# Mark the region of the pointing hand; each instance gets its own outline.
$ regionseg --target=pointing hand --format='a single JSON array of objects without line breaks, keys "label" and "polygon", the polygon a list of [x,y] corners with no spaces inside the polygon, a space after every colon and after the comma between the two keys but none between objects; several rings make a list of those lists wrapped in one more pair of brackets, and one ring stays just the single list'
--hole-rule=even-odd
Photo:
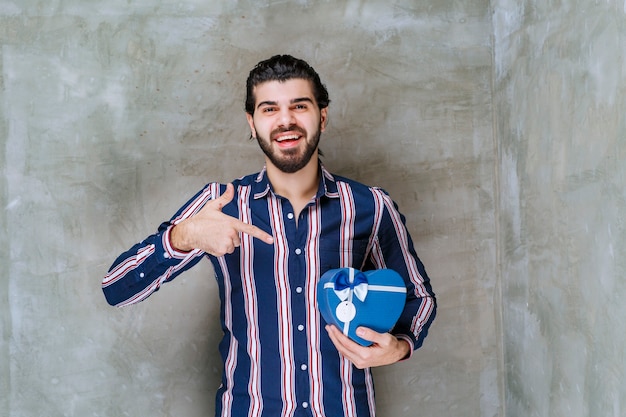
[{"label": "pointing hand", "polygon": [[195,215],[182,221],[172,228],[170,234],[171,244],[179,251],[189,251],[193,249],[198,249],[215,256],[220,256],[232,252],[241,244],[240,237],[241,232],[261,240],[268,244],[273,244],[273,237],[256,226],[245,223],[238,219],[223,213],[222,208],[233,200],[234,194],[234,188],[233,184],[228,184],[225,192],[219,197],[206,203],[202,209]]}]

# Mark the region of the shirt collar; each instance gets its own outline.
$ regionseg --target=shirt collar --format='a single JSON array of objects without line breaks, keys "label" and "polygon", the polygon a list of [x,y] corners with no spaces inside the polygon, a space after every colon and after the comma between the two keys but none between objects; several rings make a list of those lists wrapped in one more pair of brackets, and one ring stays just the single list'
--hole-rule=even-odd
[{"label": "shirt collar", "polygon": [[[320,182],[316,196],[316,199],[325,196],[329,198],[338,198],[339,194],[337,189],[337,185],[334,177],[324,166],[320,161],[319,164],[319,168],[321,172]],[[266,166],[264,166],[262,170],[257,174],[253,187],[253,193],[254,199],[259,199],[267,196],[271,191],[273,194],[273,188],[267,176]]]}]

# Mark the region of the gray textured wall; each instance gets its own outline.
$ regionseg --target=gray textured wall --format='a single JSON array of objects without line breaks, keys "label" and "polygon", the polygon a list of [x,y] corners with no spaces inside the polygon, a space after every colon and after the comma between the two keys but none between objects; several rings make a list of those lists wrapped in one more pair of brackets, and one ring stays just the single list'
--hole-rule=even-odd
[{"label": "gray textured wall", "polygon": [[626,5],[623,0],[562,2],[494,0],[495,76],[495,107],[500,191],[498,220],[501,273],[503,286],[503,333],[505,345],[506,411],[507,417],[597,417],[626,415],[626,280],[626,228]]},{"label": "gray textured wall", "polygon": [[[340,1],[72,0],[0,0],[0,162],[1,166],[0,259],[0,414],[13,417],[100,416],[210,416],[219,377],[217,306],[214,283],[208,263],[186,274],[140,305],[118,311],[106,305],[99,288],[100,279],[118,253],[151,232],[208,180],[226,181],[261,168],[262,159],[255,143],[249,142],[243,109],[244,81],[251,66],[274,53],[290,53],[309,60],[325,79],[331,94],[330,127],[322,139],[326,165],[334,171],[388,189],[400,205],[439,298],[440,310],[427,342],[411,361],[376,371],[380,416],[385,417],[441,416],[482,417],[503,416],[498,289],[494,136],[493,132],[491,14],[488,0],[454,1]],[[588,226],[601,222],[603,215],[578,200],[594,190],[624,204],[605,170],[578,169],[587,154],[596,155],[593,164],[609,161],[609,142],[591,152],[583,134],[579,139],[587,152],[573,154],[566,168],[579,173],[561,186],[582,210],[598,216]],[[600,254],[609,237],[618,251],[619,223],[601,228],[589,248]],[[576,192],[589,181],[607,185]],[[577,276],[579,289],[594,271]],[[591,120],[597,114],[573,107]],[[613,106],[624,96],[613,94]]]}]

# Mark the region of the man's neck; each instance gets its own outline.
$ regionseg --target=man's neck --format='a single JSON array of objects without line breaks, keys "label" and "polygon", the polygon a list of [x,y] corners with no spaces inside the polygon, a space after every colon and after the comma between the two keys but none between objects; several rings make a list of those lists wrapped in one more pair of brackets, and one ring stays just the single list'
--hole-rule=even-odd
[{"label": "man's neck", "polygon": [[316,194],[319,186],[319,176],[320,176],[318,159],[314,157],[307,165],[300,170],[294,173],[284,173],[268,162],[266,166],[268,178],[273,188],[275,193],[288,199],[292,205],[297,215]]}]

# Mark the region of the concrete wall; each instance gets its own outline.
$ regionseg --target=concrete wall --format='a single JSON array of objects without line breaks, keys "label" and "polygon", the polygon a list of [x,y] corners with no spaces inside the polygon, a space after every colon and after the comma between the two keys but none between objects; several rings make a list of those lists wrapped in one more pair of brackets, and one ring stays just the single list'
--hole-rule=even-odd
[{"label": "concrete wall", "polygon": [[506,413],[508,417],[537,417],[626,416],[626,303],[625,223],[626,203],[626,7],[623,1],[584,0],[569,2],[494,0],[495,112],[500,190],[498,223],[501,273],[503,286],[503,332],[505,347]]},{"label": "concrete wall", "polygon": [[[115,256],[151,232],[209,179],[224,181],[260,169],[262,162],[256,143],[250,142],[243,112],[244,82],[248,71],[258,61],[276,53],[290,53],[307,59],[319,70],[331,93],[330,128],[322,139],[326,165],[336,172],[388,189],[400,205],[439,298],[440,310],[427,342],[411,361],[376,371],[380,415],[384,417],[442,416],[463,417],[503,415],[496,249],[496,207],[492,93],[491,14],[488,0],[419,2],[407,0],[330,1],[80,0],[0,0],[0,162],[1,166],[0,261],[0,415],[13,417],[100,416],[211,416],[214,392],[219,382],[217,297],[208,262],[187,273],[142,304],[118,311],[105,305],[99,282]],[[620,223],[594,230],[615,208],[590,209],[580,198],[608,196],[623,205],[623,198],[609,176],[620,169],[609,142],[595,148],[582,140],[586,153],[573,153],[563,171],[578,173],[561,183],[568,196],[594,217],[587,224],[596,240],[587,244],[599,257],[611,242],[617,254]],[[579,109],[591,128],[597,115],[607,115],[617,131],[616,113]],[[618,290],[619,282],[608,281],[593,291],[596,300],[605,289]],[[619,105],[623,96],[615,92],[609,107]],[[596,156],[586,169],[583,155]],[[597,310],[609,312],[610,303],[601,304]],[[591,182],[591,191],[576,191]],[[574,229],[581,236],[587,228]]]}]

